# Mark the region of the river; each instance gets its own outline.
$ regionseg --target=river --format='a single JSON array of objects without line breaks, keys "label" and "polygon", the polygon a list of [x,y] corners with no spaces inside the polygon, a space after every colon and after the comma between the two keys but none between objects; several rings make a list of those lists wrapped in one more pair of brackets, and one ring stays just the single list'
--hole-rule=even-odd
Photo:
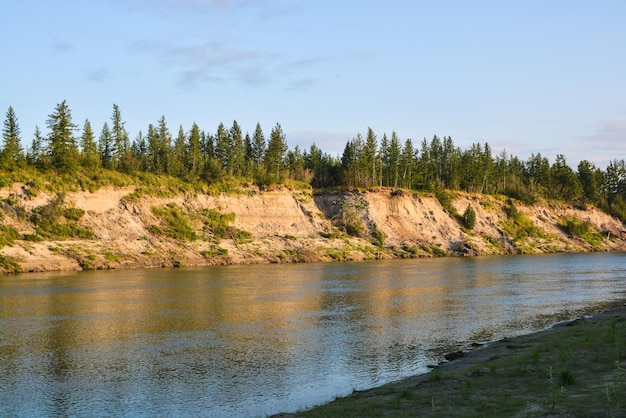
[{"label": "river", "polygon": [[538,330],[557,322],[597,311],[608,303],[626,298],[626,254],[598,253],[530,256],[424,259],[369,262],[284,265],[248,265],[204,268],[13,275],[0,276],[0,416],[226,416],[257,417],[309,407],[352,392],[427,371],[427,366],[441,361],[443,354],[480,343]]}]

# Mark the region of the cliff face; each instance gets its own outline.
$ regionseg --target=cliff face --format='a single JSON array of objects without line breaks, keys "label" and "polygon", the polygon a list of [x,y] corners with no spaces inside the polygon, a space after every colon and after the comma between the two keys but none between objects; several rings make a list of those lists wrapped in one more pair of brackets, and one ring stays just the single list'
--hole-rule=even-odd
[{"label": "cliff face", "polygon": [[[451,196],[451,205],[446,211],[435,196],[388,189],[359,192],[292,190],[283,189],[263,191],[253,188],[242,190],[240,194],[220,195],[182,194],[166,197],[143,195],[133,188],[103,188],[93,192],[69,193],[62,195],[40,193],[33,198],[24,185],[16,184],[12,188],[0,190],[0,221],[3,226],[0,254],[2,271],[35,271],[206,265],[244,263],[303,262],[384,258],[557,252],[562,251],[622,251],[626,249],[626,232],[621,222],[594,208],[582,209],[550,203],[528,206],[490,196],[459,194]],[[459,218],[470,206],[477,217],[472,229],[464,228]]]}]

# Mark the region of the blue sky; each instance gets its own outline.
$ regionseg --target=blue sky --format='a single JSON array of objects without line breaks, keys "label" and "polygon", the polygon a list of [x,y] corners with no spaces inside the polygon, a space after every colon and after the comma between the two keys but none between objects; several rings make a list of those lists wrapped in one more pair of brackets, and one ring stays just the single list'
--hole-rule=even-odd
[{"label": "blue sky", "polygon": [[449,135],[463,150],[475,142],[488,142],[496,152],[503,149],[523,159],[538,151],[553,162],[557,153],[564,154],[572,167],[585,158],[604,168],[609,160],[626,158],[626,2],[619,0],[430,1],[370,0],[355,1],[233,0],[22,0],[5,2],[0,15],[0,112],[12,105],[18,117],[24,143],[29,146],[36,125],[47,134],[46,120],[58,102],[66,100],[79,127],[88,117],[97,135],[111,116],[113,103],[118,104],[132,140],[164,114],[171,132],[176,135],[181,124],[188,131],[194,121],[207,132],[215,132],[220,121],[230,127],[234,119],[251,134],[259,121],[267,136],[277,122],[281,124],[290,147],[309,148],[313,142],[332,155],[339,155],[348,140],[372,127],[379,138],[395,130],[401,139],[411,138],[417,145],[422,139]]}]

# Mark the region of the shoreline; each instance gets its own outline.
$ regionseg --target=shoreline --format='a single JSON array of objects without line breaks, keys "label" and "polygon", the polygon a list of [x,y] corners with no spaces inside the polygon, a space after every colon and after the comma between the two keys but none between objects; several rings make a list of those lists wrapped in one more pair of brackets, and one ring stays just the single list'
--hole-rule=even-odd
[{"label": "shoreline", "polygon": [[594,314],[556,323],[543,330],[490,342],[466,351],[446,354],[447,360],[432,367],[429,372],[354,393],[302,411],[274,414],[271,418],[342,416],[492,416],[534,415],[603,416],[626,416],[626,300],[611,302],[602,310]]}]

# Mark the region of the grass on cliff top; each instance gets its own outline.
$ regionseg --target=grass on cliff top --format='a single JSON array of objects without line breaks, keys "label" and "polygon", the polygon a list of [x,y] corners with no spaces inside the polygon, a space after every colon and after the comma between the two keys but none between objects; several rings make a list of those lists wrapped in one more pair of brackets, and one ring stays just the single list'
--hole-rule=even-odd
[{"label": "grass on cliff top", "polygon": [[414,377],[373,389],[359,392],[312,409],[282,416],[315,417],[428,417],[523,417],[546,416],[609,417],[626,416],[626,311],[622,308],[538,333],[501,341],[472,352],[460,359],[440,366],[428,374]]}]

